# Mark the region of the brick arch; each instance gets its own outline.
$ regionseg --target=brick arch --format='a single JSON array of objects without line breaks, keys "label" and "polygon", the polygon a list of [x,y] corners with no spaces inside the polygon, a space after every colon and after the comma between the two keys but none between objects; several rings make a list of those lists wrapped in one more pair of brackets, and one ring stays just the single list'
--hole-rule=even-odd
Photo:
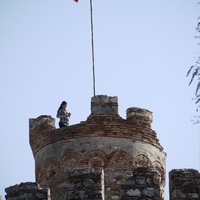
[{"label": "brick arch", "polygon": [[65,151],[65,152],[62,158],[61,159],[60,165],[63,171],[63,172],[67,170],[67,169],[71,169],[80,167],[80,163],[82,159],[82,156],[79,154],[73,151],[73,150],[68,149],[66,150]]},{"label": "brick arch", "polygon": [[58,168],[59,164],[57,160],[56,159],[52,157],[53,158],[48,158],[45,162],[43,166],[44,170],[44,174],[46,175],[46,179],[49,180],[53,178],[57,173]]},{"label": "brick arch", "polygon": [[161,163],[158,161],[154,161],[153,164],[154,167],[160,172],[161,176],[161,185],[163,185],[164,187],[165,183],[165,177],[166,179],[165,174],[165,170]]},{"label": "brick arch", "polygon": [[152,166],[152,164],[148,157],[142,154],[141,154],[137,156],[136,156],[134,164],[134,168],[140,167],[151,166]]},{"label": "brick arch", "polygon": [[112,154],[110,156],[108,167],[109,168],[111,168],[117,171],[124,172],[130,171],[131,167],[133,161],[132,156],[128,153],[124,151],[120,150],[118,151],[112,152]]},{"label": "brick arch", "polygon": [[85,155],[84,160],[84,161],[87,165],[89,168],[104,167],[106,164],[108,159],[106,154],[103,152],[99,150],[93,150],[95,151],[91,151]]}]

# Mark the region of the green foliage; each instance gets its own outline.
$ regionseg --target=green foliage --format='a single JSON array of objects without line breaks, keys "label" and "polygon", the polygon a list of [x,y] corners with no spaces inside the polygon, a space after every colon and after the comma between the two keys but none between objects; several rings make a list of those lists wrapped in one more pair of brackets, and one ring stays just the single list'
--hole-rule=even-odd
[{"label": "green foliage", "polygon": [[[197,80],[197,84],[195,92],[195,96],[194,101],[195,99],[195,104],[197,104],[198,105],[197,110],[198,111],[200,107],[200,56],[197,56],[195,64],[192,66],[190,68],[187,73],[187,76],[191,76],[191,78],[189,84],[190,86],[191,84],[195,79]],[[198,22],[196,29],[198,32],[199,34],[200,32],[200,22]],[[199,39],[200,37],[200,36],[195,36],[195,38]],[[200,17],[197,19],[200,20]],[[200,43],[198,44],[199,46],[200,44]],[[199,2],[198,4],[200,4]]]}]

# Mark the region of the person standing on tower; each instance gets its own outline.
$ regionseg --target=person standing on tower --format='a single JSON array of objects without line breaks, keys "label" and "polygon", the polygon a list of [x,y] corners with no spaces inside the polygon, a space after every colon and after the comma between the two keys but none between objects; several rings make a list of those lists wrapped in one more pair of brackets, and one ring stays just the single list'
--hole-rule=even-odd
[{"label": "person standing on tower", "polygon": [[63,101],[57,111],[57,118],[60,118],[59,125],[60,129],[61,127],[65,127],[69,125],[69,119],[71,115],[71,113],[66,111],[67,103],[66,101]]}]

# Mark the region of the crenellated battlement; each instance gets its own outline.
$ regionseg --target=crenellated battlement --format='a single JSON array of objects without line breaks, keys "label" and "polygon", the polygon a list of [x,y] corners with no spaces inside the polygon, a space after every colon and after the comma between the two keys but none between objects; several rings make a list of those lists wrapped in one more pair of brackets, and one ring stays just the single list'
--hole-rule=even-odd
[{"label": "crenellated battlement", "polygon": [[116,96],[112,97],[110,97],[106,95],[99,95],[91,98],[91,115],[114,115],[118,114],[118,98]]},{"label": "crenellated battlement", "polygon": [[151,127],[151,124],[153,120],[153,113],[150,111],[149,110],[136,107],[131,107],[126,110],[126,116],[127,122],[132,123],[134,126],[139,125],[137,126],[142,126],[143,128],[147,127]]},{"label": "crenellated battlement", "polygon": [[147,143],[154,146],[162,151],[163,149],[159,142],[155,131],[151,129],[152,116],[152,112],[148,110],[134,107],[126,109],[127,119],[121,118],[118,113],[118,101],[117,97],[109,97],[105,95],[100,95],[91,98],[91,113],[87,120],[80,123],[63,128],[59,129],[56,129],[55,124],[55,119],[50,116],[46,115],[42,115],[35,119],[29,119],[30,135],[30,144],[34,155],[42,148],[46,146],[56,142],[65,140],[66,141],[77,138],[105,137],[120,138],[126,138],[130,139],[134,141],[139,141]]},{"label": "crenellated battlement", "polygon": [[[35,174],[37,182],[33,183],[28,182],[6,188],[6,200],[17,200],[27,198],[31,200],[41,199],[45,200],[72,199],[105,200],[138,199],[164,200],[164,191],[166,171],[166,154],[160,144],[155,131],[151,129],[151,124],[153,120],[152,112],[146,109],[135,107],[128,108],[126,111],[126,120],[119,116],[118,111],[118,98],[104,95],[100,95],[91,98],[91,113],[86,120],[74,125],[62,128],[56,129],[55,124],[55,119],[48,115],[42,115],[35,119],[29,119],[30,137],[30,143],[35,161]],[[170,196],[170,200],[177,200],[200,199],[200,176],[198,170],[188,169],[179,169],[170,171],[169,176]]]},{"label": "crenellated battlement", "polygon": [[[56,190],[55,184],[63,184],[63,177],[67,178],[65,173],[71,169],[90,169],[103,168],[104,172],[105,199],[109,199],[114,196],[116,199],[116,191],[120,194],[122,187],[123,180],[133,175],[133,169],[146,166],[152,167],[157,169],[161,176],[160,183],[161,196],[163,197],[165,181],[165,162],[166,154],[160,144],[155,131],[151,129],[152,116],[152,112],[145,109],[133,107],[126,110],[127,115],[126,120],[119,116],[118,111],[118,100],[117,96],[111,97],[104,95],[100,95],[91,98],[91,113],[86,120],[74,125],[57,129],[55,127],[55,119],[50,116],[43,115],[35,119],[30,119],[30,143],[35,160],[36,174],[36,180],[41,186],[50,188],[52,192],[52,200],[58,198],[59,194]],[[68,186],[62,186],[66,188]]]}]

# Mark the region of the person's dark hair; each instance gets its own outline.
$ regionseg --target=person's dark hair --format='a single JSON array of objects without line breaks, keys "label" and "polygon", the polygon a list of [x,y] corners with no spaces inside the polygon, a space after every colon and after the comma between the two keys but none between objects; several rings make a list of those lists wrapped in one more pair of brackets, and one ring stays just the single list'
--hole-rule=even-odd
[{"label": "person's dark hair", "polygon": [[67,102],[66,101],[62,101],[61,105],[60,105],[59,109],[61,109],[63,105],[67,104]]}]

